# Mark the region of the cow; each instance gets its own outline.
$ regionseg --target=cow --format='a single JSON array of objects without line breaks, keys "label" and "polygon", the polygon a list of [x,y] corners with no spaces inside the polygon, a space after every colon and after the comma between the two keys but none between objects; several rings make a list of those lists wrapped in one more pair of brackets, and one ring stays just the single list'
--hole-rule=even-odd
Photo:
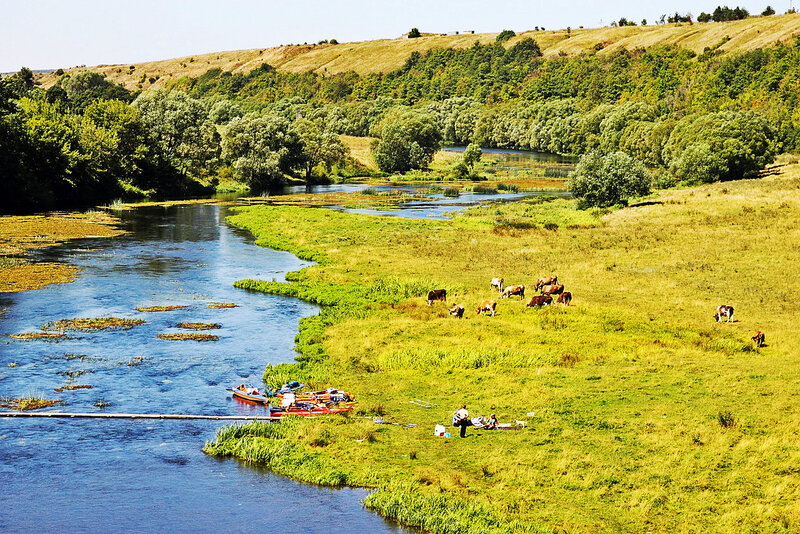
[{"label": "cow", "polygon": [[524,300],[525,286],[523,285],[510,285],[505,288],[501,295],[501,298],[507,298],[513,295],[519,295]]},{"label": "cow", "polygon": [[493,278],[490,283],[490,288],[498,287],[497,288],[498,290],[501,294],[504,288],[504,279],[502,278]]},{"label": "cow", "polygon": [[559,294],[563,293],[564,289],[564,284],[558,285],[548,285],[541,288],[541,293],[544,295],[552,295]]},{"label": "cow", "polygon": [[431,290],[428,294],[427,298],[427,302],[428,306],[432,305],[434,301],[440,300],[441,301],[446,302],[446,289],[439,289],[437,290]]},{"label": "cow", "polygon": [[464,313],[465,309],[463,305],[456,305],[451,308],[448,309],[450,315],[454,316],[458,318],[462,318]]},{"label": "cow", "polygon": [[557,274],[556,276],[544,277],[540,277],[535,286],[533,291],[537,291],[543,287],[547,285],[552,285],[557,284],[558,279]]},{"label": "cow", "polygon": [[719,305],[717,310],[714,316],[713,316],[717,322],[722,322],[722,318],[725,317],[727,318],[727,322],[732,322],[732,318],[734,311],[734,307],[729,305]]},{"label": "cow", "polygon": [[571,293],[569,292],[562,292],[558,297],[556,301],[556,303],[562,303],[565,307],[571,303],[572,297]]},{"label": "cow", "polygon": [[491,316],[494,317],[496,309],[496,302],[492,300],[483,300],[480,304],[476,309],[476,313],[480,315],[481,314],[485,314],[485,312],[491,312]]},{"label": "cow", "polygon": [[765,337],[764,333],[760,331],[756,331],[752,339],[757,347],[761,347],[763,346],[765,341]]},{"label": "cow", "polygon": [[531,298],[529,302],[527,303],[527,307],[541,307],[547,305],[551,305],[553,301],[552,297],[548,295],[538,295]]}]

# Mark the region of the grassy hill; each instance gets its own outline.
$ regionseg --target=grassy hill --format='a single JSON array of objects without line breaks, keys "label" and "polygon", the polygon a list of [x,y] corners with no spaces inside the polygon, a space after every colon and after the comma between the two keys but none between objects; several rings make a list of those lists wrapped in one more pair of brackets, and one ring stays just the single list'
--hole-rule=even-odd
[{"label": "grassy hill", "polygon": [[[66,69],[69,73],[90,70],[100,72],[129,89],[158,87],[184,76],[197,77],[213,67],[232,72],[247,72],[265,62],[280,70],[292,72],[314,71],[329,74],[353,71],[359,74],[390,71],[399,68],[413,51],[423,52],[433,48],[467,48],[477,41],[485,44],[495,41],[497,33],[483,33],[451,36],[433,35],[412,39],[389,39],[351,43],[312,45],[292,45],[260,49],[218,52],[143,63],[107,65]],[[725,52],[745,51],[791,40],[800,33],[800,14],[754,17],[734,22],[681,24],[544,31],[529,31],[521,33],[509,41],[510,45],[526,37],[534,38],[541,47],[545,57],[554,57],[561,54],[574,55],[592,51],[602,45],[599,54],[608,54],[620,48],[632,49],[660,45],[675,45],[699,52],[729,38],[719,49]],[[58,77],[53,73],[44,73],[37,77],[44,88],[51,86]]]}]

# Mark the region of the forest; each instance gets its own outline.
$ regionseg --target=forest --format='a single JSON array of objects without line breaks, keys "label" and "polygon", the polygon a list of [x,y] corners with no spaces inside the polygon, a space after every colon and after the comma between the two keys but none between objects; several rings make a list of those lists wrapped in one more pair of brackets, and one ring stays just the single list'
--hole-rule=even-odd
[{"label": "forest", "polygon": [[466,49],[444,48],[412,53],[400,69],[382,74],[293,73],[276,70],[266,63],[244,75],[213,69],[196,78],[182,78],[170,84],[167,90],[129,91],[95,73],[65,74],[46,91],[36,87],[27,69],[3,79],[0,89],[0,126],[4,134],[0,150],[6,191],[3,212],[20,212],[109,202],[119,198],[172,198],[210,194],[223,183],[259,192],[290,179],[325,180],[370,173],[350,160],[337,135],[371,137],[407,152],[400,165],[376,156],[381,172],[390,173],[426,167],[432,154],[443,144],[522,149],[567,154],[624,152],[648,166],[657,187],[753,177],[779,153],[796,151],[800,142],[800,117],[797,112],[800,74],[800,41],[734,54],[721,54],[724,39],[700,54],[674,46],[544,58],[537,43],[528,37],[508,46],[506,32],[494,44],[478,44]]}]

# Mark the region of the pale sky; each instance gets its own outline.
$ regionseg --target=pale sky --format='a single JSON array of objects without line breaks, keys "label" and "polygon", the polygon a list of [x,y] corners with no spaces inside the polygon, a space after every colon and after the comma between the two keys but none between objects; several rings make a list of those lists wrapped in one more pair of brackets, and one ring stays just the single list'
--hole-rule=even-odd
[{"label": "pale sky", "polygon": [[580,0],[460,0],[456,1],[416,0],[371,1],[367,0],[227,0],[0,0],[0,72],[16,71],[23,66],[38,69],[148,61],[218,51],[268,47],[291,43],[313,42],[333,38],[341,42],[394,38],[417,26],[422,32],[439,32],[473,30],[479,33],[511,29],[519,32],[539,26],[548,29],[607,26],[611,21],[624,17],[638,22],[645,18],[652,24],[664,13],[690,12],[696,17],[701,11],[712,12],[717,5],[742,6],[752,14],[760,14],[769,3],[779,13],[785,13],[792,1],[800,7],[800,0],[722,2],[706,0],[641,1],[635,0],[584,1]]}]

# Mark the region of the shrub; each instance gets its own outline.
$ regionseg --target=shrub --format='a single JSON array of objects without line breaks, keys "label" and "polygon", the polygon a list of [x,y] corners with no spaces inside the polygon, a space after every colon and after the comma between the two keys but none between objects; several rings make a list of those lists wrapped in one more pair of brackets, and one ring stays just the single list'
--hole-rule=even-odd
[{"label": "shrub", "polygon": [[574,174],[568,183],[568,187],[575,197],[579,199],[579,206],[584,209],[590,207],[607,207],[617,204],[626,204],[629,199],[649,194],[651,179],[648,171],[643,163],[622,152],[616,152],[608,155],[592,152],[581,157]]}]

